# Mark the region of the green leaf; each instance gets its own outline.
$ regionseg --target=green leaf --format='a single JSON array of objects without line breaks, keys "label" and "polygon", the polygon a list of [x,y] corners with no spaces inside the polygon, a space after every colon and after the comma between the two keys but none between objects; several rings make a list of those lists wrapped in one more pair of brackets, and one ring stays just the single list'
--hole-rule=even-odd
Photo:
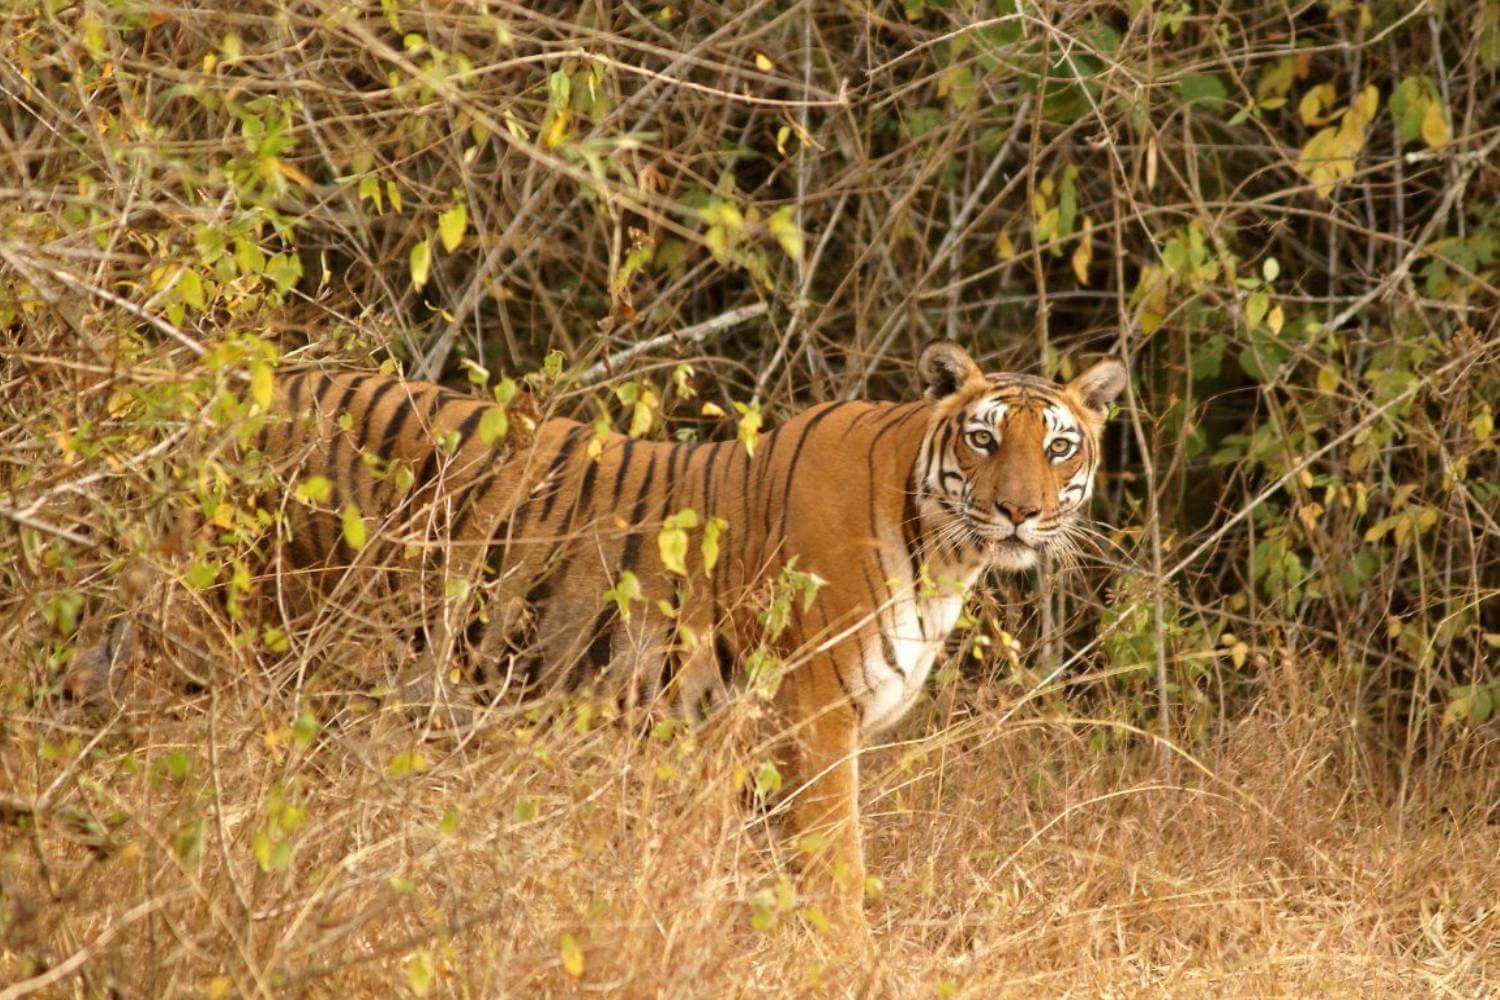
[{"label": "green leaf", "polygon": [[409,267],[411,279],[415,288],[419,290],[424,287],[428,279],[431,260],[431,249],[430,240],[423,240],[412,247],[409,257]]},{"label": "green leaf", "polygon": [[1188,104],[1201,103],[1207,105],[1220,105],[1228,100],[1228,92],[1224,84],[1217,75],[1209,73],[1191,73],[1181,78],[1177,84],[1178,95]]},{"label": "green leaf", "polygon": [[1265,316],[1269,306],[1269,300],[1266,294],[1260,290],[1251,294],[1247,301],[1245,310],[1247,327],[1253,331],[1258,327]]},{"label": "green leaf", "polygon": [[757,766],[754,777],[756,792],[763,797],[775,793],[781,789],[783,781],[781,774],[772,762],[766,761]]},{"label": "green leaf", "polygon": [[178,829],[173,838],[173,851],[181,860],[189,862],[195,861],[202,855],[204,843],[204,824],[202,819],[186,824]]},{"label": "green leaf", "polygon": [[255,860],[262,871],[268,873],[272,871],[272,843],[268,831],[264,828],[259,828],[252,836],[251,847]]},{"label": "green leaf", "polygon": [[462,242],[467,226],[467,212],[466,205],[462,202],[458,202],[439,216],[439,234],[445,250],[450,253],[457,249]]},{"label": "green leaf", "polygon": [[700,547],[704,568],[704,576],[711,575],[720,554],[720,537],[729,524],[724,518],[713,516],[708,518],[704,528],[704,534]]},{"label": "green leaf", "polygon": [[220,571],[219,567],[205,560],[199,560],[191,565],[184,574],[184,580],[190,587],[200,590],[205,589],[213,584],[217,580]]},{"label": "green leaf", "polygon": [[619,608],[621,619],[625,621],[630,621],[630,607],[632,602],[641,598],[641,590],[638,579],[632,571],[624,569],[621,573],[614,586],[603,595],[605,600],[614,600]]},{"label": "green leaf", "polygon": [[423,772],[426,768],[425,756],[418,750],[397,752],[388,763],[387,772],[391,777],[403,777],[410,774]]},{"label": "green leaf", "polygon": [[496,406],[487,410],[482,417],[478,429],[478,433],[481,440],[485,445],[492,445],[506,437],[508,433],[508,415],[503,407]]},{"label": "green leaf", "polygon": [[294,495],[297,500],[305,504],[319,504],[326,503],[331,497],[333,485],[331,481],[324,476],[314,475],[306,479],[295,488]]},{"label": "green leaf", "polygon": [[658,545],[660,557],[663,565],[668,571],[684,576],[688,574],[685,559],[688,546],[687,532],[681,528],[665,527],[658,533]]},{"label": "green leaf", "polygon": [[304,749],[311,745],[319,730],[319,726],[316,718],[308,709],[303,708],[299,713],[294,721],[292,728],[293,739],[298,746]]},{"label": "green leaf", "polygon": [[683,576],[689,575],[685,562],[688,543],[688,532],[699,525],[699,517],[695,510],[688,508],[666,518],[662,529],[658,535],[658,548],[663,565],[670,571]]},{"label": "green leaf", "polygon": [[205,296],[201,278],[197,272],[187,268],[181,272],[176,283],[176,289],[181,300],[196,311],[202,311],[205,307]]},{"label": "green leaf", "polygon": [[342,537],[351,549],[357,551],[363,548],[367,541],[366,528],[358,507],[351,502],[345,505],[342,514]]}]

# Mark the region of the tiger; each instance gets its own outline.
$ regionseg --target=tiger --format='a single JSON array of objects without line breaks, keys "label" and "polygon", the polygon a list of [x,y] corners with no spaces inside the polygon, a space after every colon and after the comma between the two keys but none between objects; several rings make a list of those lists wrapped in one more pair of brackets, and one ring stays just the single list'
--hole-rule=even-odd
[{"label": "tiger", "polygon": [[[744,683],[747,658],[770,647],[784,665],[771,701],[786,726],[786,759],[796,791],[788,814],[795,835],[821,844],[806,873],[807,891],[836,928],[862,928],[866,878],[857,795],[860,746],[899,721],[915,702],[975,583],[991,568],[1015,573],[1037,566],[1043,553],[1066,557],[1076,546],[1100,465],[1102,428],[1129,375],[1122,360],[1105,357],[1065,384],[1025,373],[984,373],[959,343],[942,339],[923,348],[915,365],[923,396],[906,402],[846,401],[815,405],[752,441],[656,442],[561,417],[538,419],[524,448],[477,432],[495,405],[431,384],[372,374],[305,371],[277,375],[272,410],[288,418],[270,430],[263,447],[271,456],[297,456],[302,474],[324,474],[334,494],[320,512],[292,504],[285,555],[294,566],[348,574],[362,556],[341,533],[336,511],[354,508],[380,539],[419,511],[440,511],[446,552],[480,582],[491,614],[468,635],[481,657],[516,647],[514,632],[524,629],[529,658],[511,660],[506,677],[520,691],[567,689],[607,675],[651,704],[663,699],[691,719]],[[663,528],[687,510],[702,530],[714,519],[723,527],[714,556],[704,546],[673,559],[657,541]],[[791,603],[782,631],[768,638],[764,596],[789,569],[818,582],[810,600]],[[619,599],[628,575],[640,600]]]}]

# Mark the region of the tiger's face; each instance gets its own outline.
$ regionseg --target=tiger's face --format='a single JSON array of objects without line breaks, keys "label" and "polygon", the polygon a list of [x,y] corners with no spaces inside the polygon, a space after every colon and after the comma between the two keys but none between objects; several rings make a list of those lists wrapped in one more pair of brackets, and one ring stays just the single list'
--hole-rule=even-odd
[{"label": "tiger's face", "polygon": [[1126,384],[1125,364],[1113,358],[1100,361],[1066,385],[1026,374],[983,374],[963,349],[950,341],[938,341],[924,349],[918,367],[933,414],[915,482],[922,517],[943,538],[977,549],[985,562],[1011,571],[1031,568],[1042,551],[1067,557],[1077,546],[1100,457],[1099,439],[1110,405]]}]

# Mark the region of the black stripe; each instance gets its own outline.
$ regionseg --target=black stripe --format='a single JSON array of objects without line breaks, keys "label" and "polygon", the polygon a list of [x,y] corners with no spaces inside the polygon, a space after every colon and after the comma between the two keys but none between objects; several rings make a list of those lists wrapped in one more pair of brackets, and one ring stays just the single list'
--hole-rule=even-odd
[{"label": "black stripe", "polygon": [[863,421],[869,417],[884,412],[892,404],[864,402],[868,409],[855,417],[847,424],[841,438],[846,437]]},{"label": "black stripe", "polygon": [[[879,537],[877,511],[875,461],[881,440],[890,431],[905,424],[910,418],[924,412],[926,405],[914,404],[918,407],[900,418],[892,417],[875,435],[871,442],[866,461],[869,480],[869,499],[870,529],[872,537],[878,541]],[[904,482],[900,485],[904,493],[910,494],[912,483]]]},{"label": "black stripe", "polygon": [[680,470],[679,463],[685,456],[689,461],[691,457],[691,448],[685,443],[680,442],[673,445],[669,458],[667,470],[663,485],[663,515],[673,508],[673,493]]},{"label": "black stripe", "polygon": [[[565,571],[571,559],[571,538],[565,536],[572,534],[581,505],[578,497],[570,507],[568,518],[550,552],[546,563],[524,597],[527,603],[535,604],[545,601],[552,591],[553,581]],[[507,525],[507,540],[504,546],[492,546],[489,562],[494,569],[497,555],[508,550],[509,540],[518,536],[534,504],[535,496],[524,500]],[[579,425],[569,432],[549,467],[548,477],[559,475],[561,469],[578,440],[588,429]],[[544,511],[538,519],[538,525],[543,524],[562,488],[560,480],[547,499]],[[590,462],[584,476],[592,492],[592,478],[597,470],[596,463]]]},{"label": "black stripe", "polygon": [[[761,439],[763,448],[760,466],[764,473],[762,480],[757,482],[757,499],[764,513],[764,525],[763,530],[767,543],[771,542],[770,530],[771,524],[771,494],[776,476],[773,458],[782,428],[780,427]],[[764,496],[759,496],[762,484],[764,488]]]},{"label": "black stripe", "polygon": [[565,467],[572,455],[585,431],[584,426],[577,426],[568,432],[549,466],[547,477],[552,485],[543,503],[538,523],[545,524],[564,490],[567,477]]},{"label": "black stripe", "polygon": [[389,462],[391,448],[403,430],[405,425],[417,407],[416,400],[408,397],[405,404],[399,407],[392,421],[388,424],[376,450],[376,454],[382,459]]},{"label": "black stripe", "polygon": [[590,627],[590,631],[585,633],[589,641],[583,655],[574,657],[566,687],[574,690],[582,680],[582,668],[586,664],[596,670],[602,669],[610,661],[611,643],[615,624],[612,620],[617,614],[617,608],[612,605],[607,605],[597,615]]},{"label": "black stripe", "polygon": [[726,688],[732,684],[735,671],[736,659],[727,637],[716,622],[714,626],[714,652],[720,678]]},{"label": "black stripe", "polygon": [[[436,434],[431,432],[439,427],[443,412],[451,405],[463,402],[475,402],[475,400],[452,393],[447,390],[439,390],[434,396],[433,405],[429,407],[426,421],[430,437],[428,454],[419,473],[414,482],[413,495],[419,494],[425,487],[434,482],[438,471],[438,464],[443,457],[441,447]],[[454,457],[462,446],[462,440],[448,458]]]},{"label": "black stripe", "polygon": [[575,505],[575,515],[587,509],[591,511],[591,503],[599,466],[598,460],[589,460],[580,485]]},{"label": "black stripe", "polygon": [[313,372],[303,372],[287,377],[288,391],[287,396],[288,400],[287,411],[294,416],[302,409],[302,398],[308,383],[311,379]]},{"label": "black stripe", "polygon": [[[777,538],[784,538],[788,521],[790,497],[798,464],[807,441],[818,424],[829,415],[850,403],[847,401],[830,404],[808,419],[801,435],[794,449],[789,463],[783,490],[781,516]],[[769,519],[766,528],[769,532]]]},{"label": "black stripe", "polygon": [[336,384],[335,380],[321,372],[318,373],[319,383],[318,388],[315,390],[313,398],[319,412],[320,419],[326,393]]},{"label": "black stripe", "polygon": [[394,379],[386,379],[366,403],[363,412],[363,418],[360,422],[356,439],[358,447],[362,449],[367,445],[371,423],[370,419],[382,399],[401,384]]},{"label": "black stripe", "polygon": [[714,473],[719,450],[725,442],[719,441],[707,446],[705,452],[703,475],[703,495],[704,517],[705,523],[714,510],[714,499],[712,491]]},{"label": "black stripe", "polygon": [[[839,650],[852,647],[857,648],[857,641],[838,644],[824,654],[830,663],[836,681],[844,698],[854,709],[857,719],[863,719],[863,709],[853,697],[836,654]],[[827,618],[820,602],[815,602],[809,612],[816,612],[820,623],[815,630],[799,629],[801,640],[806,641],[814,635],[821,635],[827,628]],[[800,603],[793,609],[798,618],[806,617],[800,613]]]},{"label": "black stripe", "polygon": [[[361,415],[356,422],[356,433],[353,446],[354,452],[361,453],[366,451],[372,429],[372,423],[376,415],[376,409],[381,399],[397,387],[399,383],[393,379],[386,379],[365,404]],[[369,496],[365,498],[373,507],[376,493],[373,469],[371,470]],[[358,486],[358,478],[356,474],[351,477],[354,486]]]},{"label": "black stripe", "polygon": [[743,466],[741,488],[741,515],[737,528],[743,535],[747,546],[750,540],[750,528],[749,509],[750,497],[753,487],[752,473],[753,469],[752,458],[748,450],[741,445],[739,450],[743,457]]},{"label": "black stripe", "polygon": [[[499,480],[497,474],[491,469],[487,477],[485,468],[477,468],[474,474],[464,486],[456,498],[454,509],[458,513],[449,533],[449,537],[454,539],[461,538],[478,506],[477,501],[487,486]],[[485,414],[493,407],[482,402],[475,411],[461,423],[458,429],[461,450],[475,430]],[[502,446],[497,443],[489,446],[487,453],[465,468],[489,466]]]},{"label": "black stripe", "polygon": [[641,486],[637,489],[637,500],[630,519],[629,533],[625,539],[618,571],[633,570],[637,559],[642,532],[639,530],[654,477],[659,450],[653,448]]},{"label": "black stripe", "polygon": [[637,441],[632,438],[627,438],[621,449],[618,466],[613,480],[609,505],[609,509],[615,509],[618,505],[623,482],[628,473]]}]

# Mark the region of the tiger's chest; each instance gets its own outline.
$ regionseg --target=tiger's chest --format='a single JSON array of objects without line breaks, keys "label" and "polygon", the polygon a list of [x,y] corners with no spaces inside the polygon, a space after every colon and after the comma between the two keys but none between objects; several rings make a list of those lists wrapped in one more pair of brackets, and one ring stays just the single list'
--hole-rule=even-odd
[{"label": "tiger's chest", "polygon": [[863,691],[859,698],[862,709],[861,731],[874,733],[893,725],[906,713],[919,695],[935,661],[942,651],[947,637],[962,612],[965,598],[960,594],[930,598],[912,597],[898,601],[885,613],[879,616],[879,628],[874,640],[864,643],[862,670]]}]

